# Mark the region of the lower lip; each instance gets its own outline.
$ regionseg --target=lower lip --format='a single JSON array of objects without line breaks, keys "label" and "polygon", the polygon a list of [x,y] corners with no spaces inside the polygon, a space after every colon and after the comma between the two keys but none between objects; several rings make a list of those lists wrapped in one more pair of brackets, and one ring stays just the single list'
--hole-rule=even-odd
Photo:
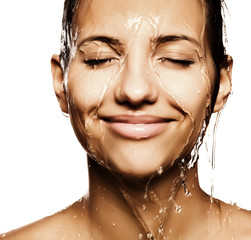
[{"label": "lower lip", "polygon": [[164,131],[168,123],[168,122],[155,123],[139,124],[124,123],[118,122],[107,122],[108,125],[110,129],[111,130],[115,133],[123,137],[132,139],[136,140],[140,139],[144,139],[156,136],[157,135]]}]

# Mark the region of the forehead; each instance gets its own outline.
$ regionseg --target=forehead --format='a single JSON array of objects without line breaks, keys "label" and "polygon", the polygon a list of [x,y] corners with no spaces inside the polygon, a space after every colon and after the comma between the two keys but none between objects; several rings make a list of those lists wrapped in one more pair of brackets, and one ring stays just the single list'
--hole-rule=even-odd
[{"label": "forehead", "polygon": [[136,29],[132,28],[137,25],[137,21],[139,22],[145,20],[151,28],[149,30],[149,34],[154,31],[160,35],[164,33],[192,35],[192,37],[196,38],[200,41],[203,41],[205,22],[205,11],[201,0],[122,0],[81,0],[75,15],[75,23],[77,24],[77,28],[86,34],[100,34],[100,31],[107,34],[125,36],[127,35],[130,39],[130,31]]}]

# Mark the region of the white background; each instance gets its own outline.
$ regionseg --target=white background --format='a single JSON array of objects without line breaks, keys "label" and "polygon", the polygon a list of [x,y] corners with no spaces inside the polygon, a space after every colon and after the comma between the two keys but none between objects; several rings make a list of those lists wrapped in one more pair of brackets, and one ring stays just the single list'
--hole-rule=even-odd
[{"label": "white background", "polygon": [[[0,1],[0,22],[1,26],[0,49],[0,66],[1,72],[0,83],[0,232],[8,231],[51,214],[69,205],[86,193],[88,186],[86,167],[85,154],[76,139],[70,125],[69,119],[62,115],[53,91],[50,69],[50,58],[53,53],[59,53],[60,39],[61,18],[63,7],[63,0],[45,0],[41,1],[29,0]],[[216,167],[214,174],[215,196],[227,201],[237,202],[243,208],[251,209],[251,196],[250,171],[251,167],[250,146],[250,136],[251,132],[250,119],[251,88],[250,65],[251,50],[250,43],[251,35],[250,24],[251,20],[250,13],[251,8],[249,0],[226,0],[228,5],[231,16],[227,23],[229,44],[228,51],[234,58],[233,89],[233,94],[222,114],[217,134]],[[200,163],[200,178],[201,184],[205,189],[210,189],[210,166],[206,157],[202,157]]]}]

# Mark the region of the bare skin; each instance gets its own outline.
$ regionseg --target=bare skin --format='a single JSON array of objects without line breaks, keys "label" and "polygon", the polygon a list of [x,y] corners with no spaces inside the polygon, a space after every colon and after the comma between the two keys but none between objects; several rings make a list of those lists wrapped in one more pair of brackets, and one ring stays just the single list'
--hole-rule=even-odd
[{"label": "bare skin", "polygon": [[[203,6],[199,0],[151,1],[142,0],[122,2],[115,0],[95,0],[89,5],[82,1],[75,19],[79,33],[75,55],[70,65],[65,93],[63,86],[65,79],[58,54],[52,57],[52,71],[55,91],[62,110],[70,115],[74,130],[80,142],[92,158],[88,156],[89,174],[89,194],[66,209],[54,215],[2,236],[0,239],[15,240],[29,239],[44,240],[139,239],[173,240],[230,239],[249,239],[251,234],[251,217],[249,212],[213,199],[203,192],[199,185],[196,166],[188,170],[182,170],[179,164],[192,150],[203,124],[214,87],[214,70],[212,57],[205,38],[204,29],[206,21]],[[214,112],[220,111],[226,101],[231,89],[231,69],[232,65],[230,60],[229,69],[221,69],[220,87],[214,108]],[[149,131],[149,126],[160,119],[161,131]],[[122,124],[128,132],[117,131],[116,123]]]},{"label": "bare skin", "polygon": [[[95,179],[95,181],[90,181],[90,195],[85,197],[68,208],[54,215],[22,228],[9,233],[0,239],[11,240],[24,240],[28,239],[33,240],[63,240],[84,239],[88,240],[93,239],[139,239],[139,234],[144,234],[142,239],[146,239],[146,233],[125,200],[118,187],[114,182],[114,177],[107,170],[97,165],[94,161],[89,160],[91,164],[90,171],[90,179]],[[187,186],[193,196],[185,196],[183,187],[180,186],[175,199],[177,204],[182,207],[180,214],[176,212],[173,204],[168,211],[167,217],[164,228],[165,235],[170,239],[199,240],[203,239],[226,240],[231,238],[241,240],[250,238],[251,231],[250,212],[238,209],[236,206],[229,205],[217,200],[210,202],[210,197],[200,189],[196,175],[196,169],[192,169],[187,176]],[[138,199],[139,204],[138,209],[142,209],[142,204],[146,204],[146,211],[140,210],[146,220],[154,218],[158,215],[159,207],[159,201],[153,201]],[[159,185],[167,182],[171,185],[178,171],[173,168],[164,175],[155,180],[149,188],[157,191]],[[168,190],[164,193],[159,193],[160,201],[165,201],[168,196]],[[150,220],[151,228],[156,230],[156,221]],[[137,189],[138,196],[144,196],[143,188],[140,194]],[[160,237],[155,239],[164,239]]]}]

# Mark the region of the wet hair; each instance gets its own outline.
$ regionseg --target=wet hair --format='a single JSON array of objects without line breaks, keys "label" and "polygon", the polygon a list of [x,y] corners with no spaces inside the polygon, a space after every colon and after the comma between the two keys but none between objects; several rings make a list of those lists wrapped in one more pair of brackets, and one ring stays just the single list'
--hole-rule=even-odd
[{"label": "wet hair", "polygon": [[[224,23],[222,15],[222,9],[225,5],[224,0],[203,0],[205,6],[206,12],[206,35],[211,52],[212,56],[215,66],[216,71],[215,82],[215,88],[212,96],[211,109],[212,112],[215,103],[219,88],[220,72],[221,68],[226,68],[228,64],[226,58],[225,52],[225,48],[223,42],[223,37]],[[73,22],[75,10],[76,10],[80,0],[65,0],[64,7],[62,23],[61,46],[60,58],[61,60],[61,66],[64,72],[65,73],[69,64],[70,58],[70,53],[72,44],[74,24]]]},{"label": "wet hair", "polygon": [[225,34],[225,24],[222,16],[222,12],[224,13],[224,6],[226,9],[226,5],[224,0],[204,0],[205,7],[206,11],[206,25],[205,32],[206,36],[212,56],[213,61],[215,65],[216,72],[215,79],[215,86],[212,97],[211,102],[211,112],[212,112],[217,96],[219,90],[220,72],[222,68],[227,68],[229,64],[227,61],[227,57],[225,49],[223,42],[223,36],[224,38],[223,30]]}]

